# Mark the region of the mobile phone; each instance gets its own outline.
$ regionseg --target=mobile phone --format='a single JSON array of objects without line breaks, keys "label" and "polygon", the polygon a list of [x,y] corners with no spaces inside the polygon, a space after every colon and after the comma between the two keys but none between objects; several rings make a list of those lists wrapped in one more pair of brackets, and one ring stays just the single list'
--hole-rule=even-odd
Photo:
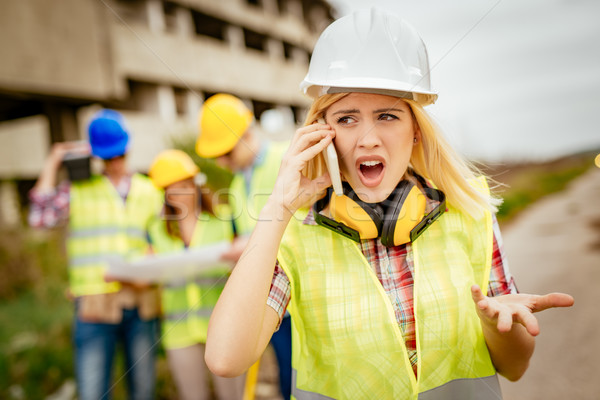
[{"label": "mobile phone", "polygon": [[71,181],[77,181],[89,179],[91,176],[91,155],[82,153],[68,153],[63,157],[62,164],[66,167],[70,182]]},{"label": "mobile phone", "polygon": [[[337,154],[333,142],[331,142],[322,153],[325,160],[326,166],[330,175],[332,182],[333,190],[337,196],[341,196],[343,193],[341,177],[339,168],[339,164]],[[327,124],[323,118],[319,118],[317,122],[321,124]]]}]

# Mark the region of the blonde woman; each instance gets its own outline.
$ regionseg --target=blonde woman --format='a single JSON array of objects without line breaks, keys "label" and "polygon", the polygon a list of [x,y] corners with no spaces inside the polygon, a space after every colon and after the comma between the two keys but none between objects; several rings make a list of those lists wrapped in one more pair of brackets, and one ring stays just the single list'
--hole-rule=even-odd
[{"label": "blonde woman", "polygon": [[[177,388],[180,400],[214,398],[211,393],[213,387],[216,399],[242,399],[244,386],[244,375],[231,379],[213,375],[208,370],[204,361],[204,356],[208,319],[228,277],[230,269],[226,264],[192,278],[169,282],[162,290],[163,321],[162,326],[162,341],[165,348],[169,367]],[[165,150],[156,157],[150,169],[149,174],[154,184],[165,190],[165,203],[162,220],[152,229],[151,236],[153,247],[157,253],[184,252],[188,249],[223,241],[231,241],[233,237],[233,230],[230,217],[213,205],[211,195],[206,188],[198,187],[195,179],[199,176],[200,170],[189,156],[181,150]]]},{"label": "blonde woman", "polygon": [[[222,294],[210,321],[206,358],[209,368],[223,376],[239,375],[259,357],[287,307],[293,319],[292,396],[297,399],[450,399],[501,399],[497,372],[514,381],[525,373],[539,327],[533,313],[551,307],[572,305],[574,299],[566,294],[534,295],[518,294],[502,254],[500,234],[494,216],[498,202],[490,193],[485,179],[478,175],[448,146],[422,106],[433,103],[438,96],[429,86],[429,70],[425,46],[413,28],[401,19],[375,8],[339,19],[324,31],[315,47],[309,71],[301,86],[314,100],[304,127],[297,131],[281,165],[278,180],[248,244]],[[322,154],[332,142],[336,148],[343,182],[341,194],[327,189],[335,178],[324,171]]]}]

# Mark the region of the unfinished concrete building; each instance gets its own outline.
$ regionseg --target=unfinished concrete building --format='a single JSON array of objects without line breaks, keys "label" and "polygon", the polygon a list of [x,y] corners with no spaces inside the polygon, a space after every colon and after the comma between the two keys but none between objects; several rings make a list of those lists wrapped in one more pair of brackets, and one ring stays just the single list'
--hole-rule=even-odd
[{"label": "unfinished concrete building", "polygon": [[231,92],[246,101],[258,119],[264,110],[278,108],[300,120],[308,101],[298,90],[298,84],[306,73],[311,50],[319,34],[333,19],[331,6],[323,0],[61,0],[20,0],[3,2],[0,17],[0,173],[0,181],[31,180],[38,175],[51,143],[56,141],[86,139],[86,124],[91,114],[102,107],[111,107],[124,113],[133,137],[129,163],[134,170],[145,171],[154,155],[168,145],[171,135],[195,133],[198,112],[204,99],[217,92]]},{"label": "unfinished concrete building", "polygon": [[298,85],[306,73],[311,50],[319,34],[333,19],[331,5],[321,0],[20,0],[3,2],[0,20],[0,196],[8,199],[16,197],[15,182],[20,185],[38,176],[51,143],[56,141],[86,139],[88,118],[102,106],[117,109],[125,115],[132,135],[132,148],[128,162],[134,171],[146,171],[154,155],[167,146],[172,135],[192,135],[196,132],[198,112],[204,99],[217,92],[232,93],[243,99],[254,111],[257,118],[267,109],[278,108],[299,121],[308,101],[298,90]]}]

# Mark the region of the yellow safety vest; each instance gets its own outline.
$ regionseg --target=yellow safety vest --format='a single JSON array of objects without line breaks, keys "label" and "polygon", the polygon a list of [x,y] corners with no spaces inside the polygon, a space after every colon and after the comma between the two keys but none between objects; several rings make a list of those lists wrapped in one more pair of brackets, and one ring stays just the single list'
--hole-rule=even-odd
[{"label": "yellow safety vest", "polygon": [[229,200],[238,235],[243,235],[251,233],[255,226],[259,215],[273,189],[279,170],[283,154],[290,143],[285,142],[270,143],[265,153],[265,159],[263,163],[254,167],[250,181],[249,190],[246,186],[246,181],[243,173],[236,173],[230,185]]},{"label": "yellow safety vest", "polygon": [[[195,279],[178,282],[171,282],[163,286],[162,295],[163,318],[162,327],[162,339],[165,349],[173,349],[187,347],[197,343],[205,343],[210,315],[223,289],[231,270],[230,265],[222,264],[200,274]],[[230,215],[229,208],[225,206],[219,206],[216,210],[217,217],[203,212],[198,218],[189,248],[194,248],[226,240],[230,242],[233,238],[233,228]],[[185,245],[181,239],[169,235],[164,228],[165,223],[161,220],[160,231],[153,229],[151,235],[154,250],[158,253],[180,252],[185,251]]]},{"label": "yellow safety vest", "polygon": [[148,251],[147,230],[152,220],[159,212],[163,199],[162,192],[156,188],[148,178],[139,174],[133,174],[131,182],[131,186],[125,203],[111,182],[104,176],[93,175],[89,180],[72,182],[70,187],[69,222],[69,233],[66,246],[69,259],[69,268],[70,290],[74,296],[89,295],[116,292],[121,288],[118,282],[105,283],[104,276],[110,259],[130,259],[144,254]]},{"label": "yellow safety vest", "polygon": [[476,221],[451,208],[412,244],[414,263],[414,299],[418,360],[418,379],[414,374],[391,301],[356,243],[322,227],[302,224],[306,211],[299,212],[290,222],[279,250],[278,259],[291,282],[291,301],[289,307],[292,318],[293,356],[292,396],[297,399],[501,399],[495,368],[490,358],[469,288],[476,283],[487,289],[491,263],[493,241],[491,214],[487,212],[483,219]]}]

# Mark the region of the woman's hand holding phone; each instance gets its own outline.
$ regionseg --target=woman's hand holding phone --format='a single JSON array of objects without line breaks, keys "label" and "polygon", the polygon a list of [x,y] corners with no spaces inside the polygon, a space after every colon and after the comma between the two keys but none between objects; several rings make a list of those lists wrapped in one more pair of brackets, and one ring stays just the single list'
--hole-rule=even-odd
[{"label": "woman's hand holding phone", "polygon": [[[339,168],[339,163],[336,150],[332,141],[322,153],[331,179],[333,188],[336,195],[341,196],[343,193],[342,185],[341,176]],[[323,118],[319,118],[318,123],[323,124],[327,124]]]},{"label": "woman's hand holding phone", "polygon": [[332,144],[335,133],[328,125],[319,123],[299,128],[296,132],[286,153],[283,158],[278,177],[269,202],[273,205],[277,204],[283,207],[290,215],[303,206],[307,206],[316,200],[331,183],[329,173],[312,180],[301,174],[308,162],[325,150],[327,146]]}]

